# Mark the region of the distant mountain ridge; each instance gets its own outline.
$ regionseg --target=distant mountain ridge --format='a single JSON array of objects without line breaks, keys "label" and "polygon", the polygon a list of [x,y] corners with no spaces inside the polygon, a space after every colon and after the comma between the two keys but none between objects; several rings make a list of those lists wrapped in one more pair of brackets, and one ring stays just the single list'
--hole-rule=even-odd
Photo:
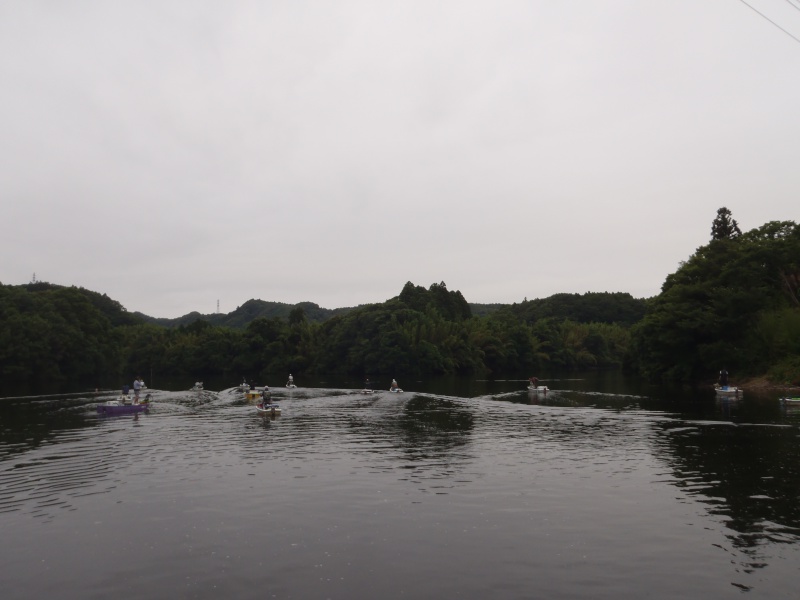
[{"label": "distant mountain ridge", "polygon": [[[273,319],[271,318],[288,319],[290,313],[297,308],[302,308],[307,319],[312,322],[324,322],[336,316],[344,315],[359,307],[345,307],[333,309],[323,308],[312,302],[303,302],[292,304],[254,299],[250,299],[230,313],[218,313],[204,314],[194,311],[180,317],[172,318],[164,318],[154,317],[138,312],[130,313],[135,317],[145,322],[169,328],[186,326],[198,320],[206,321],[213,325],[227,327],[234,329],[244,329],[254,320],[260,318]],[[502,304],[474,304],[469,304],[473,315],[484,316],[508,305]]]},{"label": "distant mountain ridge", "polygon": [[326,309],[312,302],[303,302],[292,305],[285,303],[250,299],[230,313],[220,313],[204,314],[194,311],[177,318],[161,318],[153,317],[138,312],[134,314],[146,322],[166,327],[176,327],[188,325],[198,320],[204,320],[216,326],[221,326],[236,329],[244,329],[252,321],[258,318],[273,319],[271,318],[287,319],[290,313],[297,308],[302,308],[308,320],[314,322],[323,322],[335,316],[346,314],[355,308],[349,307],[333,309]]},{"label": "distant mountain ridge", "polygon": [[[230,313],[218,313],[204,314],[194,311],[177,318],[165,318],[155,317],[139,312],[129,312],[118,302],[101,293],[71,286],[76,291],[84,296],[109,319],[112,325],[133,325],[144,322],[170,328],[187,326],[199,320],[207,322],[212,325],[244,330],[254,320],[259,318],[288,320],[292,311],[301,308],[309,322],[321,323],[338,316],[342,316],[369,305],[328,309],[309,301],[292,304],[254,299],[250,299]],[[580,322],[616,322],[631,325],[643,317],[645,300],[634,298],[626,293],[589,293],[583,294],[556,294],[544,299],[525,300],[520,303],[467,303],[472,317],[484,317],[500,311],[506,311],[529,322],[548,317],[567,318]],[[30,292],[69,289],[65,286],[43,282],[38,282],[17,286],[2,286],[11,289],[16,287]]]},{"label": "distant mountain ridge", "polygon": [[443,281],[427,288],[407,282],[399,295],[385,301],[331,311],[308,301],[294,305],[251,299],[228,314],[204,315],[195,311],[176,319],[161,319],[127,311],[120,303],[103,294],[80,288],[38,282],[22,286],[0,286],[0,376],[0,392],[5,384],[35,384],[40,381],[81,383],[95,387],[144,371],[162,377],[183,377],[195,381],[217,377],[260,377],[285,372],[410,374],[511,373],[541,371],[545,364],[554,368],[619,367],[625,363],[631,340],[630,326],[647,303],[625,294],[589,293],[580,296],[571,294],[507,305],[470,305],[459,291],[449,291]]}]

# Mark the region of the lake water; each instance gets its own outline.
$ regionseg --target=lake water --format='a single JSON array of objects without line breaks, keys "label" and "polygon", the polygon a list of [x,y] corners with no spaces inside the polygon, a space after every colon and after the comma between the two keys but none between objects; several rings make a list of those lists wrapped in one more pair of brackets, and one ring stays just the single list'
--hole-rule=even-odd
[{"label": "lake water", "polygon": [[780,408],[776,394],[722,402],[705,390],[691,392],[650,389],[616,374],[550,378],[547,396],[529,394],[523,381],[482,381],[456,378],[429,382],[400,381],[405,393],[356,394],[359,383],[313,381],[295,390],[272,389],[283,415],[265,419],[234,389],[201,392],[150,390],[155,403],[148,414],[99,418],[94,406],[113,395],[0,400],[0,587],[2,598],[95,598],[500,599],[783,598],[796,597],[800,558],[800,413]]}]

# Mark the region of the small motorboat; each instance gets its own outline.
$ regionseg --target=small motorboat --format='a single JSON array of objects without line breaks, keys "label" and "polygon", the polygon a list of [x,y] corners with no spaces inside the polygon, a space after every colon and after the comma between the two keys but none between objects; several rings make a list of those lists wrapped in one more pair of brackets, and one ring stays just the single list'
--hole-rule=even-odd
[{"label": "small motorboat", "polygon": [[266,394],[267,396],[270,394],[270,390],[268,386],[258,387],[253,387],[251,390],[248,385],[248,387],[245,391],[245,395],[246,399],[251,400],[261,400]]},{"label": "small motorboat", "polygon": [[279,405],[267,402],[268,403],[261,403],[256,404],[256,409],[259,414],[268,415],[281,415],[281,409]]},{"label": "small motorboat", "polygon": [[717,396],[726,397],[737,397],[743,395],[743,389],[733,386],[721,386],[717,384],[715,387],[715,392]]},{"label": "small motorboat", "polygon": [[550,389],[546,386],[539,386],[529,385],[527,389],[531,392],[536,393],[547,393]]},{"label": "small motorboat", "polygon": [[403,391],[401,388],[397,387],[395,388],[391,388],[390,387],[389,392],[394,393],[402,393]]},{"label": "small motorboat", "polygon": [[148,411],[150,406],[150,395],[148,394],[145,399],[137,403],[134,399],[133,403],[126,397],[121,397],[115,400],[110,400],[96,406],[98,414],[111,415],[133,414]]},{"label": "small motorboat", "polygon": [[374,392],[375,391],[369,388],[365,388],[360,391],[361,394],[373,394]]},{"label": "small motorboat", "polygon": [[205,388],[203,388],[203,382],[201,381],[197,381],[191,389],[193,391],[201,391]]},{"label": "small motorboat", "polygon": [[783,397],[779,399],[782,404],[792,405],[796,405],[800,406],[800,397]]}]

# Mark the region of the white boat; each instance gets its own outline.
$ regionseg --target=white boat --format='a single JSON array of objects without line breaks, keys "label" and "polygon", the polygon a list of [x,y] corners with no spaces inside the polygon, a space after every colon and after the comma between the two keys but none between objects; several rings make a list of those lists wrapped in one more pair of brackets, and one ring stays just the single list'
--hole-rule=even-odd
[{"label": "white boat", "polygon": [[256,405],[256,409],[259,414],[268,415],[281,415],[281,409],[279,405],[270,403],[266,404],[260,403]]},{"label": "white boat", "polygon": [[203,390],[203,382],[201,381],[199,381],[194,384],[194,386],[190,390],[197,391]]},{"label": "white boat", "polygon": [[529,385],[527,389],[532,392],[537,393],[545,393],[549,391],[549,388],[546,386],[537,386]]},{"label": "white boat", "polygon": [[780,397],[780,402],[784,404],[791,404],[800,405],[800,397],[782,397],[781,399]]},{"label": "white boat", "polygon": [[374,392],[375,391],[369,388],[365,388],[360,391],[361,394],[373,394]]},{"label": "white boat", "polygon": [[391,388],[390,387],[389,392],[394,393],[401,393],[404,391],[398,387],[399,388]]},{"label": "white boat", "polygon": [[743,395],[743,389],[733,386],[725,386],[715,385],[715,391],[717,396],[728,397],[737,397]]}]

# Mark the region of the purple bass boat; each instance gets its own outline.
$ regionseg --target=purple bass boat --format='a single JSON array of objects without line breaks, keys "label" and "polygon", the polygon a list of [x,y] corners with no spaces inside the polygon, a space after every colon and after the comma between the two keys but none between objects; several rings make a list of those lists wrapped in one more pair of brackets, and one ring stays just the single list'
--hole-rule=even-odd
[{"label": "purple bass boat", "polygon": [[138,413],[148,411],[150,406],[149,398],[147,398],[139,403],[133,404],[131,403],[127,404],[120,400],[111,400],[97,406],[97,411],[99,414],[110,415],[117,415]]}]

